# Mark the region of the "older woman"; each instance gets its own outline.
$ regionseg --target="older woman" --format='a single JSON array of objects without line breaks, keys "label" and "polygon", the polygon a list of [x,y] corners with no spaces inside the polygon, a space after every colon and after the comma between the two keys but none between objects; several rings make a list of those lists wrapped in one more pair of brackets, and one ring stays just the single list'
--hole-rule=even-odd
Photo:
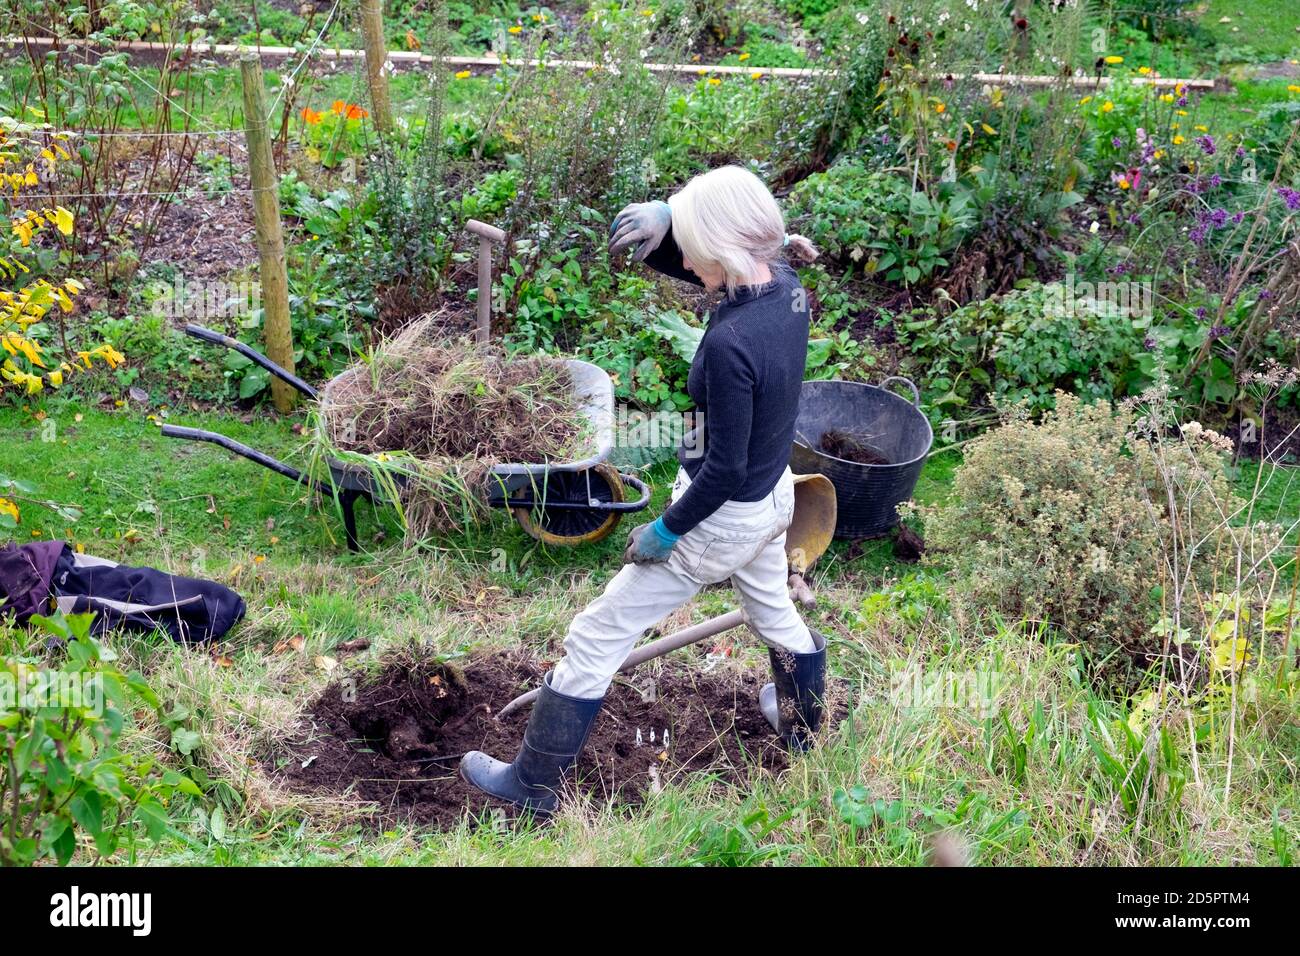
[{"label": "older woman", "polygon": [[545,814],[555,809],[562,774],[577,760],[615,673],[642,634],[709,584],[730,580],[739,593],[752,629],[768,647],[775,680],[760,692],[761,709],[790,749],[804,750],[821,722],[826,642],[802,622],[787,592],[784,538],[794,510],[793,480],[788,464],[807,351],[809,319],[806,297],[793,270],[781,260],[784,248],[806,261],[816,257],[815,248],[802,236],[786,236],[780,207],[761,180],[743,168],[728,166],[695,177],[669,200],[629,205],[617,215],[611,229],[611,253],[637,245],[633,258],[671,276],[726,293],[708,323],[689,372],[687,391],[697,407],[698,433],[684,440],[670,505],[660,517],[630,532],[624,566],[595,601],[573,619],[564,642],[565,655],[545,678],[515,761],[506,764],[478,751],[466,754],[459,767],[464,780],[494,796]]}]

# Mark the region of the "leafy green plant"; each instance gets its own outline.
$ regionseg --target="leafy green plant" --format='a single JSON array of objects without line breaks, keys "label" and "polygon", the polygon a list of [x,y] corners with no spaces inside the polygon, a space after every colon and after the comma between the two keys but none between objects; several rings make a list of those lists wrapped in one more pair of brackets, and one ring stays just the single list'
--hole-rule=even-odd
[{"label": "leafy green plant", "polygon": [[160,765],[153,756],[139,757],[120,750],[119,743],[130,709],[141,707],[159,713],[160,701],[141,676],[117,670],[113,651],[89,635],[93,614],[33,616],[33,624],[62,642],[66,659],[58,669],[40,661],[10,654],[0,655],[0,807],[0,865],[27,865],[51,858],[61,865],[71,862],[80,845],[93,858],[108,858],[124,845],[133,853],[141,832],[153,841],[169,833],[168,803],[177,795],[202,796],[199,788],[188,776]]},{"label": "leafy green plant", "polygon": [[792,196],[792,217],[817,246],[845,264],[858,263],[866,273],[911,286],[931,277],[939,267],[949,265],[946,256],[960,244],[976,221],[968,193],[947,183],[932,196],[912,189],[906,181],[897,176],[868,168],[859,160],[844,161],[801,182]]},{"label": "leafy green plant", "polygon": [[961,307],[944,316],[932,306],[894,320],[893,327],[904,349],[903,367],[926,387],[933,416],[942,421],[978,410],[988,402],[1026,402],[1035,414],[1052,406],[1057,389],[1068,390],[1089,400],[1116,398],[1149,381],[1155,370],[1154,358],[1143,358],[1143,330],[1150,320],[1136,314],[1138,303],[1111,303],[1091,294],[1079,295],[1074,287],[1056,283],[1036,285]]}]

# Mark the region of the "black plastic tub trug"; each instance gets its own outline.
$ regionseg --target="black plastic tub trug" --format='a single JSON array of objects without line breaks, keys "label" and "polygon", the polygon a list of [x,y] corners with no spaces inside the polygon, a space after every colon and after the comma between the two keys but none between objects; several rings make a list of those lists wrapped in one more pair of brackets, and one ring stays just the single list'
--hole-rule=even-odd
[{"label": "black plastic tub trug", "polygon": [[[932,426],[919,407],[919,392],[909,379],[891,376],[878,385],[840,381],[807,381],[802,386],[790,467],[796,474],[819,473],[829,478],[835,487],[837,503],[835,537],[854,540],[884,535],[898,522],[897,505],[910,499],[933,442]],[[821,438],[828,430],[839,430],[854,436],[887,459],[889,464],[863,464],[832,456],[821,450]],[[894,381],[906,383],[914,395],[911,402],[886,389]]]}]

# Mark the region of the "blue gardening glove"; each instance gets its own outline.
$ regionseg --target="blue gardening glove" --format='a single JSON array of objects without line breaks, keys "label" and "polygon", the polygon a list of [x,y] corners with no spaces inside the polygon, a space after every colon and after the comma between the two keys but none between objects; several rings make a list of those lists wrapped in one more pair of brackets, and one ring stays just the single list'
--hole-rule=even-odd
[{"label": "blue gardening glove", "polygon": [[668,204],[662,201],[654,201],[646,203],[634,203],[627,206],[615,217],[610,229],[609,251],[611,255],[621,252],[635,243],[636,248],[631,260],[641,262],[660,245],[671,227],[671,210]]},{"label": "blue gardening glove", "polygon": [[661,517],[652,522],[638,526],[630,533],[624,555],[624,562],[641,564],[666,562],[680,536],[668,531]]}]

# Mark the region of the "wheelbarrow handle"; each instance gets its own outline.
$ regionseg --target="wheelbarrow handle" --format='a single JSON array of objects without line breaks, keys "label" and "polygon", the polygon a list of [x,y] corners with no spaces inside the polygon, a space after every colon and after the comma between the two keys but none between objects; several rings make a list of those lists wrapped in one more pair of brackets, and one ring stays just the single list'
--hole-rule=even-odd
[{"label": "wheelbarrow handle", "polygon": [[194,324],[187,324],[184,330],[186,334],[204,341],[230,349],[241,354],[273,375],[314,400],[318,397],[318,391],[299,377],[287,371],[258,351],[228,335]]},{"label": "wheelbarrow handle", "polygon": [[633,488],[637,491],[639,496],[635,502],[623,502],[617,510],[624,512],[630,512],[642,510],[648,505],[651,495],[651,490],[647,483],[632,475],[626,474],[619,474],[624,484]]},{"label": "wheelbarrow handle", "polygon": [[888,387],[890,383],[896,382],[900,382],[906,385],[912,393],[914,406],[919,408],[921,403],[919,390],[915,383],[907,377],[901,376],[889,376],[881,381],[878,387],[884,389]]},{"label": "wheelbarrow handle", "polygon": [[332,495],[334,490],[325,483],[313,479],[301,471],[274,458],[220,433],[194,428],[165,424],[161,427],[161,434],[165,437],[215,444],[292,480],[315,488],[325,494]]}]

